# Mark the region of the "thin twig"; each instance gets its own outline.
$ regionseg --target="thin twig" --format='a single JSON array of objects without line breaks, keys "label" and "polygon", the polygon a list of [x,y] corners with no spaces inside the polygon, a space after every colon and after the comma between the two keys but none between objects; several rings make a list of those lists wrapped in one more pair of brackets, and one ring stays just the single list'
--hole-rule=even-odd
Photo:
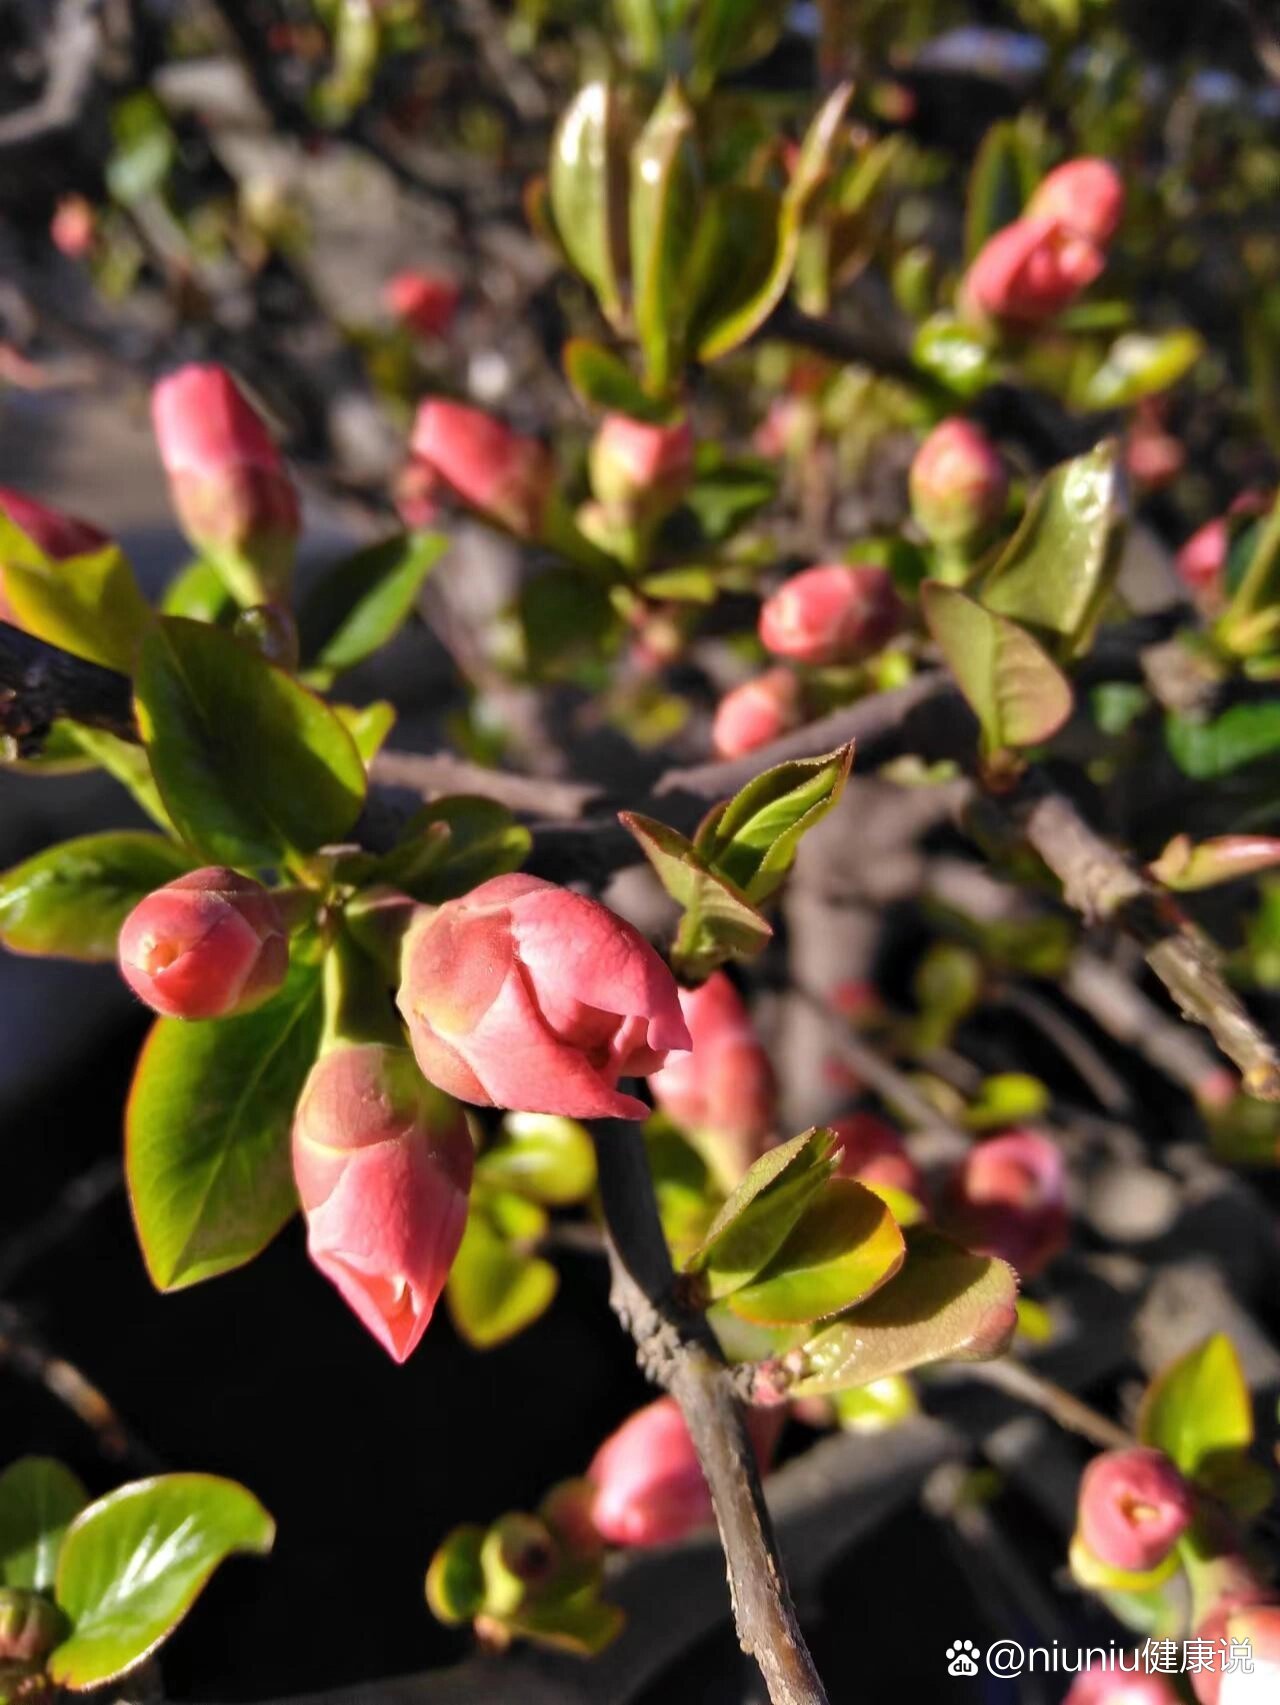
[{"label": "thin twig", "polygon": [[1135,1442],[1128,1432],[1064,1388],[1044,1378],[1015,1358],[1006,1357],[995,1361],[972,1364],[964,1370],[967,1375],[996,1388],[1019,1401],[1043,1412],[1064,1428],[1105,1449],[1127,1449]]},{"label": "thin twig", "polygon": [[851,1028],[848,1022],[815,992],[797,987],[793,992],[816,1014],[827,1022],[835,1050],[842,1060],[912,1127],[924,1131],[943,1131],[967,1144],[970,1136],[940,1112],[915,1086],[907,1075]]}]

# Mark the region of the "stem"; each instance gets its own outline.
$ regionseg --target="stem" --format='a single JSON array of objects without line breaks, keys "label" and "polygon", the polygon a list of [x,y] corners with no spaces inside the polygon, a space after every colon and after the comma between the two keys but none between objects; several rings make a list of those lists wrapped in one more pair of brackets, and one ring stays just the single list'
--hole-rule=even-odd
[{"label": "stem", "polygon": [[965,1371],[970,1375],[1016,1399],[1042,1411],[1064,1428],[1106,1449],[1129,1449],[1135,1442],[1130,1434],[1064,1388],[1046,1379],[1015,1359],[1007,1357],[1000,1360],[974,1365]]},{"label": "stem", "polygon": [[1243,631],[1250,618],[1275,603],[1278,591],[1277,580],[1280,575],[1280,499],[1273,505],[1264,523],[1245,573],[1221,620],[1220,629],[1229,644],[1236,638],[1244,637]]},{"label": "stem", "polygon": [[803,1637],[784,1574],[755,1459],[729,1372],[705,1318],[681,1307],[675,1295],[675,1276],[659,1218],[642,1138],[635,1124],[603,1120],[592,1125],[612,1274],[611,1305],[635,1340],[641,1369],[675,1398],[683,1415],[709,1487],[727,1565],[731,1602],[740,1645],[758,1664],[773,1705],[827,1705],[827,1697]]}]

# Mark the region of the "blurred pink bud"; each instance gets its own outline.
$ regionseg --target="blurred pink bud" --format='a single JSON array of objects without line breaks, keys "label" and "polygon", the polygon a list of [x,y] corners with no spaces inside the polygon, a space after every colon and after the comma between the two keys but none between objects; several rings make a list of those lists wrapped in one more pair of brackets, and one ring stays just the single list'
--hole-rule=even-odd
[{"label": "blurred pink bud", "polygon": [[972,263],[961,290],[966,304],[980,315],[1017,324],[1034,325],[1059,313],[1099,277],[1106,261],[1102,249],[1074,232],[1059,219],[1022,217],[993,235]]},{"label": "blurred pink bud", "polygon": [[1230,543],[1230,530],[1226,517],[1216,517],[1203,525],[1182,545],[1175,558],[1175,569],[1180,579],[1195,593],[1202,593],[1215,587],[1226,565]]},{"label": "blurred pink bud", "polygon": [[455,282],[443,275],[425,270],[406,270],[391,277],[385,284],[383,294],[386,307],[395,319],[424,340],[435,340],[448,331],[457,309],[461,292]]},{"label": "blurred pink bud", "polygon": [[1100,1453],[1086,1468],[1078,1495],[1077,1530],[1088,1552],[1102,1564],[1121,1571],[1146,1572],[1162,1562],[1191,1523],[1195,1512],[1195,1497],[1191,1487],[1165,1453],[1144,1446]]},{"label": "blurred pink bud", "polygon": [[397,1362],[406,1360],[426,1329],[464,1232],[475,1151],[461,1107],[423,1081],[407,1049],[375,1043],[333,1048],[313,1066],[298,1104],[293,1131],[293,1169],[307,1225],[309,1255],[360,1319]]},{"label": "blurred pink bud", "polygon": [[[1192,1688],[1200,1705],[1273,1705],[1280,1696],[1280,1605],[1258,1603],[1230,1609],[1224,1617],[1212,1619],[1214,1626],[1197,1629],[1199,1637],[1212,1637],[1218,1649],[1213,1669],[1191,1673]],[[1238,1660],[1235,1668],[1227,1668],[1233,1648]]]},{"label": "blurred pink bud", "polygon": [[445,488],[437,473],[425,463],[410,459],[396,475],[392,496],[398,514],[405,527],[411,530],[428,528],[438,520],[441,512],[440,497]]},{"label": "blurred pink bud", "polygon": [[277,902],[263,885],[228,868],[208,867],[184,875],[146,896],[131,910],[120,931],[118,950],[120,970],[133,992],[152,1009],[166,1016],[191,1020],[223,1018],[247,1012],[273,995],[284,980],[288,965],[288,941]]},{"label": "blurred pink bud", "polygon": [[[587,1473],[597,1490],[592,1514],[597,1531],[608,1542],[619,1546],[648,1547],[676,1541],[713,1520],[712,1502],[687,1428],[675,1399],[666,1395],[636,1412],[600,1446]],[[784,1419],[781,1410],[749,1410],[746,1422],[762,1471],[770,1458]]]},{"label": "blurred pink bud", "polygon": [[606,507],[640,523],[653,523],[678,505],[689,486],[693,470],[694,440],[687,418],[668,426],[652,425],[616,413],[606,416],[590,447],[589,464],[593,493]]},{"label": "blurred pink bud", "polygon": [[944,1193],[943,1227],[975,1251],[1005,1259],[1025,1277],[1038,1275],[1068,1242],[1069,1221],[1065,1203],[1065,1171],[1059,1150],[1047,1136],[1033,1130],[1015,1130],[981,1141],[970,1150],[949,1180]]},{"label": "blurred pink bud", "polygon": [[83,259],[92,249],[95,232],[95,214],[92,206],[84,196],[71,193],[60,197],[50,224],[50,238],[59,251],[69,259]]},{"label": "blurred pink bud", "polygon": [[1196,890],[1225,883],[1280,865],[1280,838],[1252,835],[1225,835],[1194,843],[1186,834],[1174,836],[1149,868],[1151,875],[1164,884],[1178,891]]},{"label": "blurred pink bud", "polygon": [[859,1111],[830,1122],[842,1148],[839,1170],[842,1176],[856,1179],[870,1186],[881,1185],[902,1191],[918,1200],[924,1197],[924,1181],[919,1169],[906,1151],[901,1134],[886,1120],[870,1112]]},{"label": "blurred pink bud", "polygon": [[718,970],[700,988],[679,990],[679,1001],[691,1040],[691,1050],[670,1058],[662,1070],[650,1076],[650,1086],[657,1104],[680,1126],[730,1140],[734,1182],[764,1150],[773,1129],[776,1109],[776,1084],[769,1058],[754,1029],[748,1011],[727,975]]},{"label": "blurred pink bud", "polygon": [[757,454],[772,459],[795,453],[802,448],[810,436],[814,420],[813,409],[801,398],[790,396],[776,396],[770,402],[763,418],[753,434],[752,445]]},{"label": "blurred pink bud", "polygon": [[190,542],[224,568],[238,598],[247,603],[267,602],[287,592],[300,523],[298,499],[279,452],[264,423],[227,370],[217,365],[187,365],[160,381],[152,392],[153,425],[175,512]]},{"label": "blurred pink bud", "polygon": [[980,540],[1003,515],[1008,491],[1008,476],[999,452],[980,428],[967,420],[951,417],[934,428],[917,451],[910,470],[911,507],[916,520],[929,539],[944,545],[965,546]]},{"label": "blurred pink bud", "polygon": [[583,1118],[643,1119],[648,1111],[643,1102],[616,1090],[621,1077],[647,1075],[663,1067],[668,1050],[689,1049],[690,1040],[673,977],[661,958],[633,927],[597,902],[534,877],[514,874],[496,877],[423,917],[406,935],[399,1002],[421,1070],[432,1082],[468,1103]]},{"label": "blurred pink bud", "polygon": [[1025,211],[1025,217],[1059,220],[1074,234],[1100,247],[1106,247],[1118,229],[1124,209],[1125,189],[1119,174],[1108,161],[1093,157],[1083,157],[1066,162],[1049,173],[1035,190]]},{"label": "blurred pink bud", "polygon": [[1142,1673],[1142,1658],[1138,1650],[1124,1656],[1130,1667],[1128,1671],[1096,1665],[1081,1673],[1071,1687],[1062,1705],[1180,1705],[1180,1696],[1171,1681],[1161,1674]]},{"label": "blurred pink bud", "polygon": [[428,399],[419,406],[411,439],[412,455],[430,468],[469,505],[520,538],[531,539],[539,534],[555,476],[549,454],[540,441],[519,435],[501,421],[479,409],[439,399]]},{"label": "blurred pink bud", "polygon": [[1138,403],[1125,444],[1124,454],[1126,470],[1134,482],[1148,491],[1157,491],[1171,484],[1183,470],[1186,462],[1186,448],[1180,439],[1165,428],[1160,399],[1147,398]]},{"label": "blurred pink bud", "polygon": [[[64,560],[98,551],[109,543],[108,537],[89,524],[51,508],[12,488],[0,487],[0,513],[54,560]],[[3,555],[0,551],[0,619],[21,626],[18,616],[6,597],[4,586]]]},{"label": "blurred pink bud", "polygon": [[717,755],[726,759],[740,756],[772,742],[801,724],[803,717],[799,684],[790,669],[778,666],[732,689],[722,698],[716,710],[712,726],[712,742]]},{"label": "blurred pink bud", "polygon": [[763,604],[758,627],[763,644],[771,653],[803,664],[826,665],[857,662],[875,654],[896,634],[903,622],[903,607],[887,570],[876,565],[836,563],[814,566],[790,578]]}]

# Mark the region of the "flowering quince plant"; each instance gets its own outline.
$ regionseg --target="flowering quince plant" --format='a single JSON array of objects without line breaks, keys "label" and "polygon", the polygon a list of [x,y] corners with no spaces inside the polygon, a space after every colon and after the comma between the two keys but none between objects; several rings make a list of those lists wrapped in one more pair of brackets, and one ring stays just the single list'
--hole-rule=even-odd
[{"label": "flowering quince plant", "polygon": [[[112,965],[152,1019],[124,1113],[124,1174],[142,1265],[165,1305],[255,1260],[299,1215],[298,1263],[334,1340],[406,1380],[460,1338],[468,1355],[537,1329],[568,1271],[557,1256],[586,1251],[658,1394],[628,1415],[601,1412],[590,1447],[497,1515],[463,1523],[428,1508],[426,1603],[493,1654],[531,1643],[577,1658],[652,1638],[637,1600],[669,1547],[692,1560],[718,1531],[742,1643],[775,1705],[823,1705],[769,1510],[787,1525],[808,1474],[836,1532],[841,1476],[856,1453],[896,1484],[895,1449],[948,1463],[927,1503],[968,1544],[989,1475],[1014,1469],[967,1394],[1035,1407],[1101,1449],[1080,1471],[1075,1530],[1061,1544],[1073,1581],[1135,1637],[1212,1649],[1223,1661],[1166,1676],[1075,1664],[1071,1705],[1169,1705],[1191,1688],[1200,1705],[1263,1705],[1280,1673],[1280,1595],[1267,1568],[1269,1480],[1241,1355],[1226,1332],[1150,1346],[1168,1298],[1140,1296],[1142,1259],[1195,1244],[1182,1193],[1201,1205],[1221,1171],[1186,1140],[1207,1137],[1213,1161],[1272,1165],[1280,1154],[1280,316],[1265,235],[1239,257],[1247,351],[1208,349],[1168,278],[1203,241],[1202,180],[1226,172],[1223,137],[1192,128],[1175,149],[1130,90],[1119,23],[1104,98],[1089,18],[1102,9],[1023,0],[1016,10],[1053,37],[1040,97],[985,110],[963,157],[935,137],[928,93],[960,50],[925,5],[882,42],[882,24],[821,6],[799,21],[771,0],[618,6],[610,53],[560,4],[522,9],[494,53],[505,71],[494,112],[527,114],[527,185],[516,269],[538,274],[510,349],[481,348],[509,294],[453,252],[388,263],[369,323],[329,319],[300,344],[338,375],[323,428],[235,331],[208,245],[223,243],[267,334],[273,278],[319,302],[301,261],[308,224],[277,183],[242,181],[235,209],[197,201],[195,138],[218,121],[167,85],[120,99],[102,208],[76,190],[57,196],[47,232],[57,263],[99,286],[105,302],[148,267],[188,333],[147,367],[155,455],[192,560],[151,597],[109,530],[0,487],[0,763],[33,778],[104,771],[124,794],[128,822],[31,850],[0,878],[0,943],[13,953]],[[237,1482],[197,1473],[160,1474],[90,1500],[58,1462],[25,1457],[0,1476],[0,1703],[114,1682],[148,1659],[226,1556],[267,1552],[274,1523]],[[249,7],[235,41],[306,172],[333,147],[364,152],[470,232],[468,194],[400,150],[437,85],[413,82],[431,26],[409,4],[319,7],[258,40]],[[390,745],[397,705],[369,699],[421,616],[457,665],[432,754]],[[303,490],[355,505],[369,534],[357,550],[304,531]],[[1270,447],[1211,463],[1195,413],[1228,384],[1230,425]],[[318,449],[372,416],[377,477],[323,464]],[[1270,1208],[1236,1180],[1241,1246],[1272,1248]],[[1251,206],[1258,157],[1234,163],[1224,206]],[[1135,1414],[1123,1398],[1141,1344],[1146,1393]],[[1055,1380],[1106,1389],[1119,1420]],[[573,1403],[575,1368],[546,1376]]]}]

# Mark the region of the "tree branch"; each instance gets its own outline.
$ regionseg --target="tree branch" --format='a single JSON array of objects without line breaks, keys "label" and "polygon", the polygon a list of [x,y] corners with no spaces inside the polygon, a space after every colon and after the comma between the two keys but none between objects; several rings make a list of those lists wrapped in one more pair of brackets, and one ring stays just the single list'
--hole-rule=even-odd
[{"label": "tree branch", "polygon": [[679,1404],[708,1484],[726,1558],[731,1601],[740,1644],[758,1663],[773,1705],[825,1705],[827,1697],[806,1646],[785,1579],[754,1456],[730,1376],[703,1316],[681,1308],[676,1295],[675,1278],[658,1215],[641,1135],[636,1125],[610,1121],[593,1126],[613,1281],[611,1302],[635,1341],[639,1362],[648,1377],[666,1388]]},{"label": "tree branch", "polygon": [[139,738],[133,716],[131,685],[127,677],[55,648],[6,623],[0,621],[0,741],[11,741],[17,756],[28,756],[39,750],[54,721],[61,717],[76,720],[134,742]]}]

